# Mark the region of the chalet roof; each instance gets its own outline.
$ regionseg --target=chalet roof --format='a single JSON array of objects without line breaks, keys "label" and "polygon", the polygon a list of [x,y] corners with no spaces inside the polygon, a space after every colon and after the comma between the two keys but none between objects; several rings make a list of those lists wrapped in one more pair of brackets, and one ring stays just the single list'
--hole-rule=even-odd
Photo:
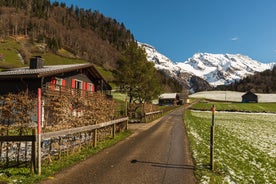
[{"label": "chalet roof", "polygon": [[159,97],[159,99],[175,99],[177,95],[177,93],[163,93],[165,94],[161,94]]},{"label": "chalet roof", "polygon": [[90,67],[93,67],[93,64],[72,64],[70,65],[54,65],[44,66],[43,68],[33,69],[29,69],[29,67],[15,68],[8,71],[0,72],[0,79],[15,78],[39,78],[44,76],[48,76],[60,73],[73,71],[79,69]]},{"label": "chalet roof", "polygon": [[257,97],[257,95],[250,91],[249,91],[243,95],[241,96],[244,97],[250,95],[256,97]]},{"label": "chalet roof", "polygon": [[53,65],[43,66],[42,68],[34,69],[30,69],[29,67],[15,68],[8,71],[0,72],[0,80],[24,79],[33,78],[38,78],[56,75],[62,73],[64,73],[74,71],[80,69],[88,69],[89,73],[93,78],[98,79],[103,79],[107,86],[111,88],[109,84],[105,81],[103,77],[97,70],[93,64],[89,63],[84,63],[86,64],[79,64],[59,65]]}]

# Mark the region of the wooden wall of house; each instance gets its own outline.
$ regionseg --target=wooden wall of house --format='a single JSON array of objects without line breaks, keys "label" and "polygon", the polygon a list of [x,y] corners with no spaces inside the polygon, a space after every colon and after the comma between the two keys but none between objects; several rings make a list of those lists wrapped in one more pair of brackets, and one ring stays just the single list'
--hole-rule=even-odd
[{"label": "wooden wall of house", "polygon": [[159,105],[164,106],[172,106],[176,105],[176,100],[174,99],[159,99]]},{"label": "wooden wall of house", "polygon": [[41,84],[41,83],[40,79],[23,79],[25,80],[18,79],[15,79],[11,80],[0,80],[0,95],[5,95],[11,93],[18,93],[22,92],[35,93],[36,95],[37,91],[37,88],[39,88]]},{"label": "wooden wall of house", "polygon": [[56,78],[60,78],[64,80],[65,80],[65,86],[69,88],[72,88],[73,86],[72,82],[74,78],[74,80],[78,80],[83,82],[90,83],[94,84],[95,91],[101,90],[101,84],[99,80],[93,78],[89,78],[85,73],[85,70],[80,72],[76,71],[70,72],[48,77],[45,78],[43,83],[45,84],[47,83],[51,83],[52,80]]}]

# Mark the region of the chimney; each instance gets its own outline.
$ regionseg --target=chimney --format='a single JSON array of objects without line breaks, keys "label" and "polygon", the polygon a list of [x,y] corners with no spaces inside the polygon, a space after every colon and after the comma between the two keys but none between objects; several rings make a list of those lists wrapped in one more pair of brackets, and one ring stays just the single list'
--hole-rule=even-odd
[{"label": "chimney", "polygon": [[44,62],[41,56],[35,56],[34,58],[33,56],[30,60],[29,68],[32,69],[36,69],[43,68],[43,66]]}]

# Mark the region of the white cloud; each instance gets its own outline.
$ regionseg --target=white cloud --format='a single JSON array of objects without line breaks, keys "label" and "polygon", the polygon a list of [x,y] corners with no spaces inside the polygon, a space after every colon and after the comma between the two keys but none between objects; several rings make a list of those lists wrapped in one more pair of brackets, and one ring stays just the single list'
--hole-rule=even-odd
[{"label": "white cloud", "polygon": [[236,41],[240,39],[237,37],[233,37],[229,40],[234,41]]}]

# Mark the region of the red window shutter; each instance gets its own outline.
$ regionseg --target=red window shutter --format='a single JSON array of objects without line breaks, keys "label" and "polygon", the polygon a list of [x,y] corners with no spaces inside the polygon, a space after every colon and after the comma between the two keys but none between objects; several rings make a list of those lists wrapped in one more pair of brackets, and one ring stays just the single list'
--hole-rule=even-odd
[{"label": "red window shutter", "polygon": [[83,84],[82,88],[83,90],[87,90],[87,84],[88,83],[84,82],[83,82],[82,86]]},{"label": "red window shutter", "polygon": [[76,88],[76,80],[74,79],[72,79],[72,88]]},{"label": "red window shutter", "polygon": [[92,84],[92,92],[95,92],[95,87],[93,83]]},{"label": "red window shutter", "polygon": [[50,83],[50,88],[51,90],[55,90],[55,87],[56,81],[55,77],[52,77]]},{"label": "red window shutter", "polygon": [[54,85],[55,83],[56,85],[56,80],[53,76],[53,79],[52,77],[50,83]]},{"label": "red window shutter", "polygon": [[66,86],[66,80],[62,79],[62,86]]}]

